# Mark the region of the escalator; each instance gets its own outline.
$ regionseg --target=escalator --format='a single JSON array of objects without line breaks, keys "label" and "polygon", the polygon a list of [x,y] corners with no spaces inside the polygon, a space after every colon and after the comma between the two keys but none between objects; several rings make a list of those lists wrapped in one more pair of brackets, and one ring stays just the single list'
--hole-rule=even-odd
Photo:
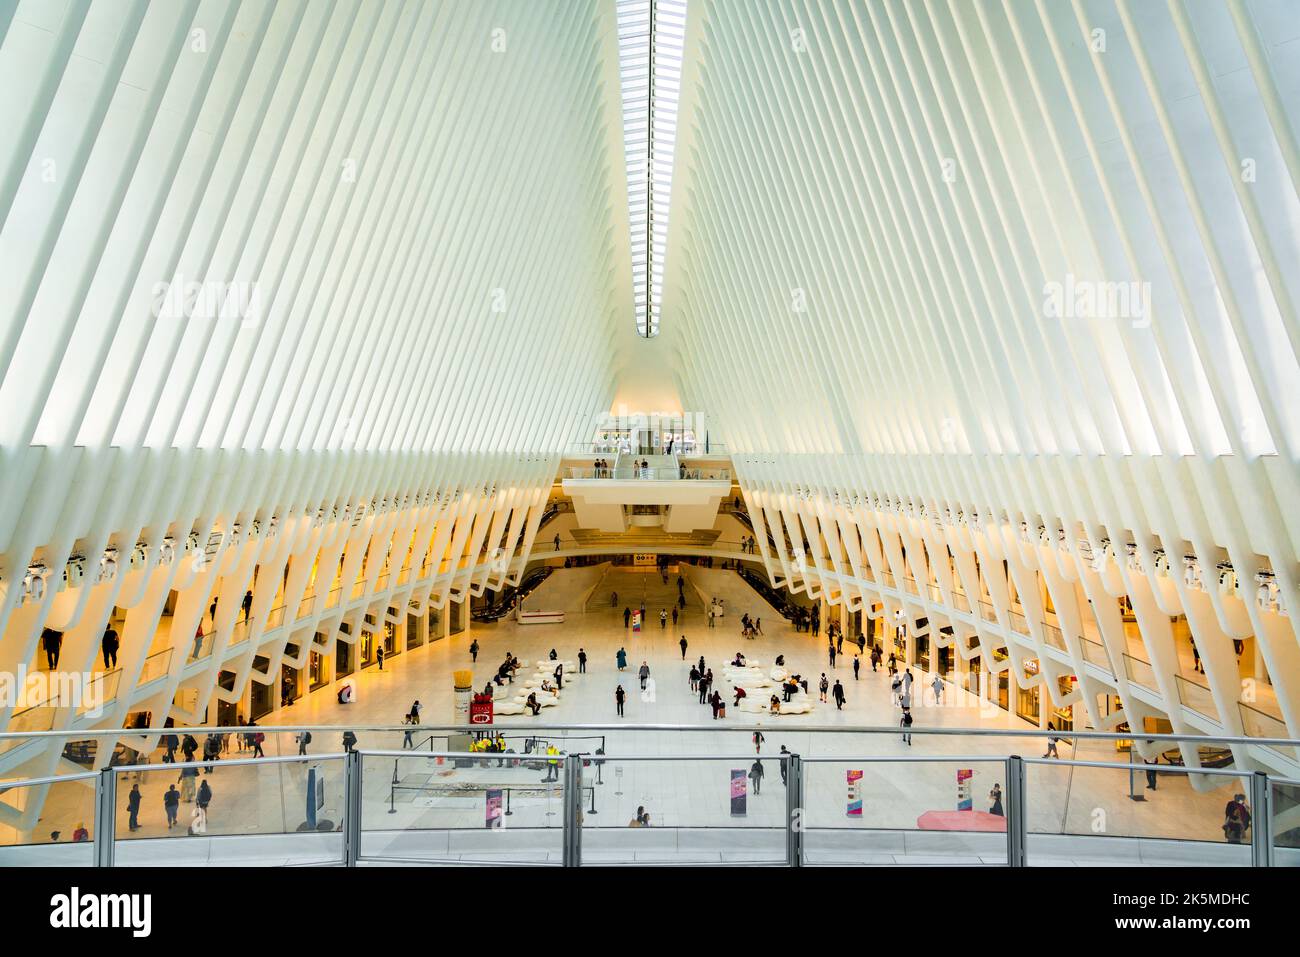
[{"label": "escalator", "polygon": [[522,601],[552,573],[552,567],[543,565],[526,574],[518,586],[508,586],[493,594],[487,604],[473,612],[472,617],[475,622],[495,622],[507,616],[514,608],[517,603]]},{"label": "escalator", "polygon": [[788,593],[783,590],[775,588],[762,576],[748,568],[741,568],[738,572],[741,578],[757,592],[774,608],[784,617],[792,620],[801,606],[790,597]]}]

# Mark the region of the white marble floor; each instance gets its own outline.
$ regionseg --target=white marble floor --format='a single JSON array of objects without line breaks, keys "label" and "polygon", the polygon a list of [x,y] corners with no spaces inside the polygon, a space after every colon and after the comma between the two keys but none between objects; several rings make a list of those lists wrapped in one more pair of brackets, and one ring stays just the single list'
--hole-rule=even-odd
[{"label": "white marble floor", "polygon": [[[557,625],[473,624],[472,632],[399,654],[381,672],[373,667],[356,676],[357,701],[342,707],[327,687],[263,718],[261,725],[394,725],[418,698],[425,725],[453,723],[452,671],[471,667],[481,687],[508,651],[531,664],[555,648],[562,659],[575,659],[580,647],[590,656],[587,674],[569,674],[558,704],[539,715],[498,718],[512,748],[524,751],[524,737],[539,725],[605,724],[698,726],[647,731],[534,732],[570,751],[592,751],[603,742],[608,758],[598,775],[588,772],[586,829],[624,828],[640,806],[649,810],[653,827],[709,830],[739,849],[758,839],[779,848],[786,803],[775,753],[783,745],[807,758],[805,818],[808,828],[908,831],[925,810],[955,810],[958,768],[973,770],[971,789],[975,809],[986,810],[991,787],[1004,781],[1002,759],[1012,752],[1037,759],[1043,742],[1026,737],[927,736],[917,733],[909,747],[897,733],[870,734],[853,729],[897,726],[886,675],[865,663],[855,681],[851,652],[829,668],[823,639],[796,632],[733,572],[694,568],[688,572],[704,593],[724,598],[729,614],[708,629],[699,592],[686,585],[687,609],[677,628],[660,628],[657,614],[678,596],[674,575],[666,586],[655,573],[609,570],[585,612],[580,606],[591,577],[558,570],[530,599],[529,608],[565,608],[567,621]],[[559,793],[535,768],[498,766],[459,768],[415,755],[365,759],[364,820],[371,846],[399,856],[405,830],[483,828],[484,787],[508,788],[512,811],[506,831],[537,834],[544,854],[559,853]],[[1031,832],[1220,841],[1224,789],[1199,794],[1182,775],[1161,774],[1156,791],[1147,790],[1108,743],[1080,747],[1077,757],[1117,763],[1111,769],[1031,765],[1028,786]],[[738,650],[769,665],[778,653],[815,688],[822,672],[846,686],[847,705],[818,704],[810,715],[773,717],[732,711],[716,723],[688,686],[689,661],[704,655],[726,700],[732,699],[721,668]],[[209,834],[270,834],[295,831],[305,818],[306,774],[302,765],[217,766],[208,778],[214,791]],[[915,676],[914,728],[1028,729],[1024,722],[949,685],[936,703],[926,675]],[[92,806],[78,785],[61,785],[51,794],[41,825],[29,840],[42,840],[56,826],[66,837]],[[176,778],[173,768],[143,772],[139,838],[167,836],[161,795]],[[733,816],[729,789],[733,769],[748,770],[754,759],[754,728],[764,733],[762,792],[749,791],[745,815]],[[338,762],[321,761],[326,796],[320,817],[337,821],[343,796]],[[862,818],[846,817],[846,770],[861,769]],[[402,733],[359,732],[361,749],[400,749]],[[622,610],[645,599],[650,622],[640,634],[624,628]],[[739,636],[739,618],[744,612],[762,618],[764,636],[748,641]],[[321,730],[309,750],[318,754],[340,751],[339,735]],[[297,752],[287,735],[268,734],[266,756]],[[641,695],[635,671],[644,660],[651,668],[652,687]],[[614,691],[619,682],[629,692],[623,719],[615,714]],[[709,760],[643,760],[667,755],[723,755]],[[950,755],[950,761],[905,764],[903,760]],[[191,806],[183,803],[177,836],[183,835]],[[627,650],[627,672],[616,670],[618,648]],[[467,651],[474,639],[481,645],[476,666]],[[812,726],[843,729],[843,734],[810,733]],[[676,643],[683,633],[688,639],[687,662]],[[120,806],[133,779],[121,782]],[[1061,757],[1075,756],[1072,747],[1062,743]],[[440,737],[423,747],[445,748]]]}]

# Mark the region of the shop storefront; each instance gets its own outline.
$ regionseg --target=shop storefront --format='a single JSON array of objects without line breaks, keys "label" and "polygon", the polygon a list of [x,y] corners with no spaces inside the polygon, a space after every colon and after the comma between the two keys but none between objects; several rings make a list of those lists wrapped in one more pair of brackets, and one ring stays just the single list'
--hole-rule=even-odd
[{"label": "shop storefront", "polygon": [[314,651],[309,654],[308,671],[308,686],[310,691],[314,691],[326,685],[330,679],[329,671],[326,657]]},{"label": "shop storefront", "polygon": [[[1074,722],[1073,705],[1067,704],[1052,708],[1049,718],[1058,730],[1074,730]],[[1077,679],[1072,676],[1063,676],[1058,679],[1058,696],[1063,699],[1073,694]]]},{"label": "shop storefront", "polygon": [[376,663],[376,644],[374,634],[368,630],[362,630],[360,636],[358,644],[359,648],[360,667],[364,669]]},{"label": "shop storefront", "polygon": [[[275,696],[276,690],[273,685],[262,683],[253,679],[250,684],[249,718],[253,720],[259,719],[272,711],[275,706]],[[269,658],[259,655],[254,658],[254,670],[265,673],[270,664]]]},{"label": "shop storefront", "polygon": [[406,649],[410,650],[420,646],[424,643],[424,635],[419,616],[407,614],[406,641]]},{"label": "shop storefront", "polygon": [[1025,661],[1024,678],[1033,683],[1024,689],[1017,685],[1016,708],[1017,716],[1035,725],[1039,725],[1041,716],[1041,692],[1039,678],[1039,662],[1033,658]]},{"label": "shop storefront", "polygon": [[401,648],[397,640],[396,627],[392,622],[385,621],[382,633],[382,644],[385,657],[390,658],[400,654]]},{"label": "shop storefront", "polygon": [[[302,695],[301,674],[300,669],[293,667],[287,663],[282,663],[280,679],[280,706],[284,707],[296,701]],[[300,652],[300,648],[294,644],[286,645],[285,654],[285,660],[296,660]]]},{"label": "shop storefront", "polygon": [[340,638],[336,640],[336,665],[335,672],[337,677],[341,678],[352,674],[355,670],[355,664],[354,647]]}]

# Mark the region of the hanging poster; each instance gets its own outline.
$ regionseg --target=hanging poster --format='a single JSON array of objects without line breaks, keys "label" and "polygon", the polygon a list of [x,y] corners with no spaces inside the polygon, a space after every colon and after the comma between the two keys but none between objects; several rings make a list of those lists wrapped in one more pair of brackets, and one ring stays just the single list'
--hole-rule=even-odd
[{"label": "hanging poster", "polygon": [[957,787],[957,811],[973,810],[972,795],[972,787],[973,769],[957,769],[956,773]]},{"label": "hanging poster", "polygon": [[847,816],[860,818],[862,814],[861,781],[863,774],[863,770],[846,770],[847,794]]},{"label": "hanging poster", "polygon": [[503,791],[498,788],[486,790],[485,827],[490,828],[501,828],[504,824],[502,813],[502,801]]},{"label": "hanging poster", "polygon": [[747,771],[743,769],[732,769],[730,785],[731,816],[745,816],[747,812]]}]

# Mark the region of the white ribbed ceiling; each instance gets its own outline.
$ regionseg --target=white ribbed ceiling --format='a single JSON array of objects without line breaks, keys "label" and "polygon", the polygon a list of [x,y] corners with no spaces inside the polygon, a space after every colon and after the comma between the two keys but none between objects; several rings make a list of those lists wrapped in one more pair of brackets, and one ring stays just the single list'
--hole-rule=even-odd
[{"label": "white ribbed ceiling", "polygon": [[[627,319],[626,230],[617,229],[622,199],[614,12],[606,4],[368,0],[24,0],[1,3],[0,87],[0,334],[0,446],[11,451],[28,445],[335,450],[552,449],[567,441],[580,414],[609,403],[612,323]],[[237,293],[224,314],[158,292],[171,280]]]}]

